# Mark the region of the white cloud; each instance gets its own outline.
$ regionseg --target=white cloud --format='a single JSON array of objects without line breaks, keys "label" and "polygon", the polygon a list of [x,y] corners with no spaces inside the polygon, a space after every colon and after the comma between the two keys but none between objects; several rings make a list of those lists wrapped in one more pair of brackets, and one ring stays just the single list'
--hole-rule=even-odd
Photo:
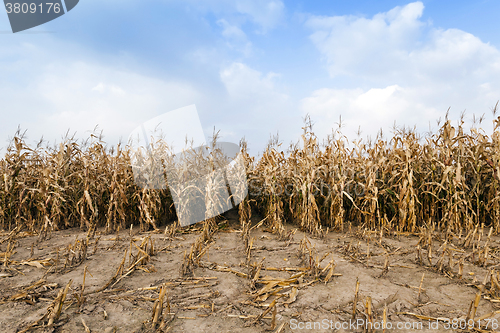
[{"label": "white cloud", "polygon": [[367,18],[351,16],[311,17],[305,25],[313,31],[310,38],[325,59],[330,74],[338,83],[347,78],[361,87],[354,89],[319,89],[301,101],[302,112],[312,114],[317,123],[324,127],[322,134],[327,134],[334,124],[326,126],[325,122],[333,118],[338,122],[338,116],[342,114],[349,133],[354,133],[358,126],[373,137],[382,126],[386,132],[395,120],[399,125],[416,126],[421,130],[427,130],[429,120],[435,128],[435,122],[451,106],[451,116],[456,119],[465,108],[469,113],[484,114],[500,97],[500,51],[469,33],[456,29],[436,29],[421,20],[424,7],[420,1]]},{"label": "white cloud", "polygon": [[[210,84],[166,78],[160,79],[139,73],[141,69],[134,71],[134,59],[122,59],[117,55],[102,60],[76,46],[64,43],[49,36],[40,40],[33,38],[33,43],[19,43],[13,40],[12,44],[0,48],[0,70],[4,75],[0,76],[0,114],[2,118],[0,129],[0,153],[5,152],[6,139],[14,134],[18,126],[27,131],[28,141],[31,145],[43,136],[46,140],[59,142],[69,129],[72,135],[76,130],[78,138],[87,138],[97,124],[102,131],[108,144],[116,144],[120,138],[126,140],[130,132],[139,124],[161,114],[193,103],[197,105],[206,135],[211,135],[214,128],[221,131],[224,140],[237,142],[245,135],[254,154],[264,147],[271,134],[286,126],[286,121],[282,121],[283,115],[293,114],[299,120],[300,114],[297,107],[292,107],[288,96],[278,88],[279,75],[275,73],[262,73],[242,63],[233,63],[220,70]],[[291,136],[286,140],[293,140],[296,136]],[[217,79],[221,84],[214,84]]]},{"label": "white cloud", "polygon": [[265,33],[274,28],[284,20],[285,6],[282,0],[208,0],[204,1],[192,0],[182,0],[183,4],[187,2],[194,6],[196,9],[213,12],[225,19],[236,14],[242,16],[253,23],[258,27],[258,32]]},{"label": "white cloud", "polygon": [[394,123],[399,126],[411,126],[415,124],[425,126],[427,120],[438,120],[440,110],[423,104],[418,101],[418,91],[411,89],[405,89],[397,85],[393,85],[383,88],[375,88],[364,90],[360,88],[354,89],[320,89],[314,92],[310,97],[304,98],[301,102],[301,107],[304,113],[309,113],[315,123],[315,132],[322,137],[332,133],[332,129],[336,129],[340,114],[342,118],[342,122],[345,127],[343,131],[349,139],[356,139],[355,134],[360,127],[363,137],[370,134],[373,138],[381,127],[386,132],[391,129]]},{"label": "white cloud", "polygon": [[217,21],[217,24],[223,28],[222,34],[225,38],[233,40],[242,41],[246,41],[246,34],[238,27],[234,25],[229,24],[225,19],[221,19]]},{"label": "white cloud", "polygon": [[262,98],[266,99],[266,97],[274,96],[279,99],[286,99],[285,95],[280,94],[275,91],[273,79],[279,75],[271,72],[266,75],[264,75],[260,72],[251,68],[244,64],[236,62],[221,71],[220,76],[222,81],[231,97],[236,98],[245,98],[251,100],[258,100]]},{"label": "white cloud", "polygon": [[248,41],[247,36],[239,27],[235,25],[231,25],[229,22],[224,19],[221,19],[216,22],[222,29],[222,35],[226,40],[226,44],[229,48],[234,49],[241,52],[246,56],[250,55],[252,51],[252,43]]},{"label": "white cloud", "polygon": [[297,140],[297,130],[301,130],[296,121],[301,116],[297,106],[292,103],[292,99],[277,86],[276,81],[280,75],[272,72],[264,74],[242,63],[236,62],[220,71],[220,77],[227,91],[227,104],[228,109],[225,113],[227,119],[234,119],[229,122],[235,125],[236,132],[252,140],[251,146],[261,150],[268,141],[271,134],[280,133],[280,137],[288,144],[292,140]]},{"label": "white cloud", "polygon": [[127,72],[109,68],[104,68],[95,64],[81,63],[71,63],[63,70],[44,74],[43,78],[39,81],[36,88],[37,96],[49,104],[50,111],[46,110],[47,122],[42,124],[46,131],[51,128],[57,130],[70,128],[81,133],[94,127],[98,124],[100,128],[104,130],[104,134],[114,138],[122,136],[126,139],[130,131],[138,124],[160,114],[192,103],[197,94],[193,88],[181,82],[169,82],[148,77],[132,72]]},{"label": "white cloud", "polygon": [[[130,132],[141,123],[153,117],[177,108],[194,103],[199,96],[197,90],[189,84],[174,80],[162,80],[104,65],[89,59],[77,61],[55,54],[46,53],[31,45],[15,48],[16,68],[5,71],[6,75],[0,78],[0,95],[1,115],[4,120],[0,129],[0,148],[4,148],[7,137],[13,135],[18,125],[27,132],[30,143],[43,137],[49,141],[59,140],[69,129],[71,134],[77,131],[77,138],[87,138],[96,125],[102,130],[107,142],[115,145],[120,138],[126,140]],[[8,63],[0,61],[0,65]],[[27,48],[33,52],[26,52]]]},{"label": "white cloud", "polygon": [[107,92],[112,94],[113,95],[121,96],[125,96],[126,92],[120,87],[112,84],[111,85],[107,84],[102,83],[104,82],[99,82],[99,84],[95,86],[95,87],[90,90],[95,91],[96,91],[102,94],[106,93]]},{"label": "white cloud", "polygon": [[253,21],[261,27],[263,32],[273,28],[279,24],[283,20],[285,6],[281,0],[238,0],[234,2],[237,11],[241,13],[249,15]]},{"label": "white cloud", "polygon": [[330,74],[334,76],[342,74],[352,75],[360,72],[364,75],[377,75],[385,74],[397,65],[402,65],[401,59],[408,56],[410,50],[414,47],[424,23],[419,20],[424,8],[422,2],[416,2],[403,7],[397,7],[386,13],[377,14],[371,20],[362,17],[350,16],[321,17],[313,16],[306,22],[306,26],[315,31],[310,38],[325,57],[328,63]]}]

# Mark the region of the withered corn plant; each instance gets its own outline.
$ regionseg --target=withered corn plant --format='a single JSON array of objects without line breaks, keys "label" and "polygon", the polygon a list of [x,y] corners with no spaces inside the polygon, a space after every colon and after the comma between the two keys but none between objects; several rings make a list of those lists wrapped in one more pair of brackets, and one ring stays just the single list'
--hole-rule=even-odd
[{"label": "withered corn plant", "polygon": [[283,169],[285,160],[283,152],[279,152],[274,148],[269,146],[263,154],[256,167],[253,171],[253,178],[258,180],[253,184],[258,186],[258,198],[260,203],[263,208],[264,213],[267,217],[267,222],[273,232],[277,233],[280,237],[283,236],[285,230],[284,226],[283,205],[283,200],[282,193],[285,183],[284,184]]},{"label": "withered corn plant", "polygon": [[[154,141],[149,151],[135,151],[128,145],[120,145],[113,149],[108,148],[100,136],[93,134],[89,140],[81,143],[69,137],[52,147],[40,143],[34,147],[27,145],[21,132],[17,132],[0,161],[0,229],[9,230],[19,227],[38,233],[42,239],[52,230],[79,227],[93,233],[99,226],[110,232],[140,224],[141,230],[158,229],[162,225],[195,215],[197,221],[205,219],[205,241],[216,228],[217,215],[237,203],[244,240],[247,236],[252,208],[262,214],[269,229],[284,238],[286,224],[294,224],[319,237],[327,229],[344,230],[346,225],[357,225],[369,229],[385,228],[394,231],[418,232],[423,227],[435,227],[443,231],[466,234],[483,224],[500,233],[500,116],[494,122],[491,136],[476,124],[467,130],[462,119],[455,124],[447,117],[436,132],[422,135],[411,129],[395,129],[391,138],[383,139],[382,134],[372,141],[355,140],[351,145],[339,127],[323,144],[319,143],[308,117],[299,143],[284,151],[277,142],[271,142],[259,158],[248,155],[244,140],[240,145],[240,155],[244,163],[249,197],[240,197],[245,191],[237,190],[228,198],[234,184],[244,184],[244,179],[237,178],[238,172],[215,172],[230,162],[216,147],[217,134],[207,152],[193,149],[178,160],[169,157],[167,144],[161,140]],[[134,172],[133,162],[145,160],[139,173]],[[204,211],[195,211],[190,207],[203,207]],[[183,204],[174,208],[174,199]],[[208,180],[202,184],[198,179]]]},{"label": "withered corn plant", "polygon": [[129,154],[129,148],[119,147],[108,149],[100,137],[93,134],[89,141],[79,142],[69,137],[55,147],[43,146],[42,141],[34,149],[27,145],[22,134],[17,132],[0,163],[0,172],[2,183],[0,191],[0,229],[9,230],[19,226],[38,233],[43,239],[49,231],[72,227],[79,227],[93,233],[97,227],[105,227],[108,232],[114,231],[119,227],[125,228],[132,224],[140,224],[145,228],[149,225],[155,227],[154,221],[171,221],[175,219],[175,213],[171,206],[172,200],[168,189],[152,192],[139,188],[134,181]]},{"label": "withered corn plant", "polygon": [[287,160],[288,171],[287,176],[287,184],[291,184],[293,189],[289,201],[289,208],[294,218],[301,228],[316,235],[322,235],[322,225],[320,222],[320,211],[317,202],[317,198],[320,198],[320,180],[325,178],[326,174],[326,166],[324,163],[323,153],[320,151],[316,136],[312,132],[312,127],[310,119],[306,117],[306,124],[302,138],[302,148],[292,151]]},{"label": "withered corn plant", "polygon": [[500,117],[494,121],[493,135],[489,136],[481,129],[474,126],[467,131],[462,117],[455,127],[447,117],[437,132],[422,136],[413,129],[395,129],[392,139],[384,140],[380,134],[375,141],[355,140],[351,148],[339,129],[320,147],[310,125],[310,120],[306,119],[302,144],[293,146],[287,153],[277,150],[277,145],[269,145],[259,160],[249,162],[250,197],[266,217],[271,229],[280,234],[285,223],[294,223],[309,232],[320,236],[324,227],[343,230],[346,223],[362,226],[369,229],[386,228],[402,231],[417,232],[421,226],[435,225],[441,230],[452,232],[468,232],[480,224],[492,226],[496,232],[500,232]]}]

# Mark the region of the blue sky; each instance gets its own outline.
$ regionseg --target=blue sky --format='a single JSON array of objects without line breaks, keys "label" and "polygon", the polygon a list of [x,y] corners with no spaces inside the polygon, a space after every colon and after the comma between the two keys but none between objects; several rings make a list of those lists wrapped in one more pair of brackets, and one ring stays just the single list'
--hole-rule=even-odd
[{"label": "blue sky", "polygon": [[492,131],[490,109],[500,98],[500,37],[496,23],[500,5],[498,1],[424,1],[418,2],[382,1],[182,0],[109,0],[105,1],[83,0],[71,12],[51,22],[24,32],[11,34],[6,12],[0,16],[0,152],[19,126],[27,132],[28,142],[36,142],[42,137],[57,142],[69,130],[84,139],[97,124],[103,131],[106,141],[112,144],[126,138],[137,125],[163,113],[191,104],[196,104],[206,136],[219,129],[223,140],[236,142],[245,137],[253,154],[259,154],[272,135],[278,133],[285,145],[300,138],[304,115],[311,115],[316,133],[322,140],[335,128],[341,114],[344,121],[343,132],[351,139],[357,139],[355,133],[360,126],[363,138],[374,137],[381,127],[388,137],[393,124],[416,127],[422,132],[436,127],[436,120],[443,117],[450,106],[450,118],[457,122],[462,111],[466,110],[468,123],[474,114],[487,116],[482,126],[488,134]]}]

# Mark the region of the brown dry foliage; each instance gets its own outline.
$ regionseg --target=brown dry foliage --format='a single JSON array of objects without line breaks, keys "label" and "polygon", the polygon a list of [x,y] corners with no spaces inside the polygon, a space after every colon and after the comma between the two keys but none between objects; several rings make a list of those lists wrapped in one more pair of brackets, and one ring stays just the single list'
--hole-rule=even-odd
[{"label": "brown dry foliage", "polygon": [[[245,161],[249,186],[249,195],[240,208],[241,222],[245,230],[251,208],[265,216],[267,227],[285,239],[285,220],[319,237],[328,229],[343,230],[347,224],[359,225],[363,228],[418,232],[422,226],[436,225],[439,230],[466,234],[480,224],[493,227],[496,234],[500,231],[500,117],[494,121],[494,132],[489,136],[481,129],[473,127],[466,133],[463,120],[454,128],[448,118],[437,132],[421,137],[414,130],[398,129],[389,141],[378,137],[373,141],[356,140],[351,149],[346,137],[338,130],[321,145],[317,140],[307,119],[300,145],[293,145],[285,153],[276,142],[270,144],[259,159],[249,156],[244,142],[240,145]],[[49,231],[72,227],[79,227],[93,233],[97,227],[105,227],[108,233],[139,223],[142,230],[157,229],[176,220],[172,197],[168,189],[158,190],[141,189],[135,183],[130,161],[130,147],[120,145],[109,150],[99,136],[93,135],[85,142],[68,139],[54,147],[29,147],[18,131],[0,162],[0,229],[9,231],[19,227],[37,233],[43,238]]]}]

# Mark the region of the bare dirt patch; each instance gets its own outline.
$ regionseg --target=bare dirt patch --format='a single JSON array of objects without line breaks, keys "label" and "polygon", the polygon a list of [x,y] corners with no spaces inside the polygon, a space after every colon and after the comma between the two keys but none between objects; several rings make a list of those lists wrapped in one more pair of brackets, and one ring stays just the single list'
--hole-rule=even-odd
[{"label": "bare dirt patch", "polygon": [[[192,276],[182,274],[182,266],[194,243],[202,235],[202,226],[196,225],[172,236],[161,233],[140,233],[137,228],[107,235],[98,233],[92,238],[76,229],[53,232],[47,240],[37,243],[37,236],[24,233],[3,233],[0,237],[0,291],[0,323],[2,332],[222,332],[326,332],[353,319],[392,324],[393,331],[417,332],[460,331],[452,328],[447,330],[445,319],[474,322],[474,330],[492,331],[498,319],[500,285],[496,270],[500,262],[497,256],[499,237],[487,237],[488,229],[478,230],[475,235],[447,236],[442,233],[403,234],[372,232],[355,229],[345,233],[328,233],[324,238],[314,238],[287,224],[284,240],[266,231],[264,224],[249,231],[250,243],[246,248],[235,212],[229,212],[209,241],[203,243],[202,250],[192,260]],[[364,328],[343,325],[339,332],[365,332]],[[428,327],[439,318],[439,328]],[[254,217],[252,225],[256,225],[260,218]],[[396,329],[398,322],[408,325]],[[422,328],[409,326],[421,322]],[[332,326],[326,329],[324,319]]]}]

